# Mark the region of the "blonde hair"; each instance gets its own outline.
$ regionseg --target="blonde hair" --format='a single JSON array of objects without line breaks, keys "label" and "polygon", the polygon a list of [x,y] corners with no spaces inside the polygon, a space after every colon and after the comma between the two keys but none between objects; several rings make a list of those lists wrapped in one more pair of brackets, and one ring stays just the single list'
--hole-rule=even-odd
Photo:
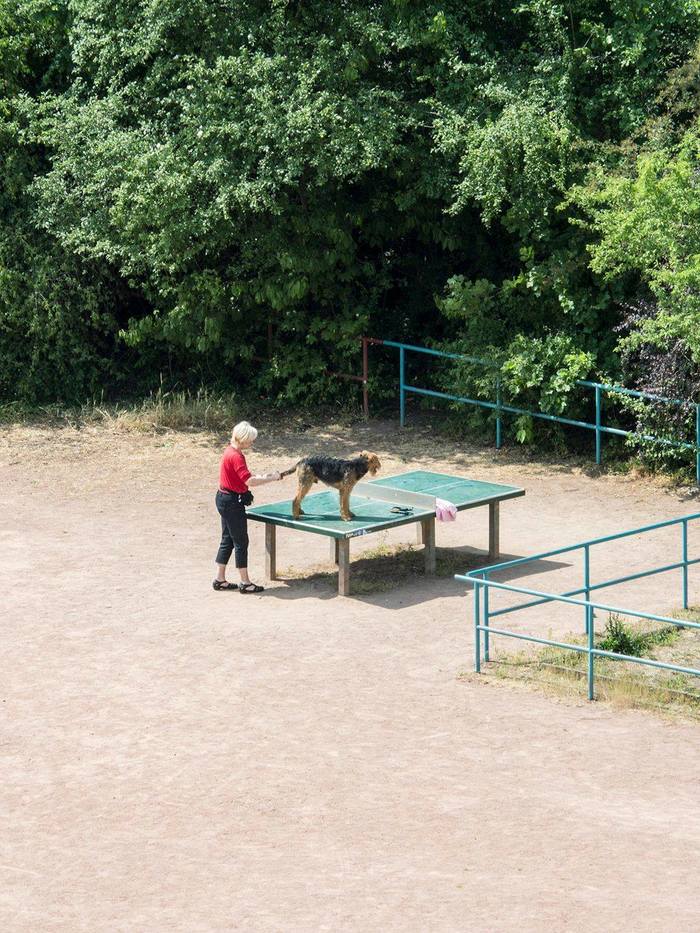
[{"label": "blonde hair", "polygon": [[248,422],[243,420],[234,426],[231,437],[231,444],[235,445],[241,442],[249,441],[254,442],[257,437],[258,433],[257,429]]}]

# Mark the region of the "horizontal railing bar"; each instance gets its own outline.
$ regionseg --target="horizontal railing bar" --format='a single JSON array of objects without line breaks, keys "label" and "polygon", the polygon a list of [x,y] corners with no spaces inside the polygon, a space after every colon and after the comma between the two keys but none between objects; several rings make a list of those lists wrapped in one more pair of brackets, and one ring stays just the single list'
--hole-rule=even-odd
[{"label": "horizontal railing bar", "polygon": [[524,564],[528,562],[539,560],[591,546],[634,535],[648,532],[664,527],[700,519],[700,512],[678,518],[666,520],[626,531],[584,541],[573,545],[555,549],[535,555],[490,565],[472,573],[485,574]]},{"label": "horizontal railing bar", "polygon": [[[601,583],[592,584],[562,593],[561,595],[568,597],[619,584],[639,578],[680,568],[686,565],[684,561],[626,576]],[[489,618],[510,613],[522,609],[531,608],[553,600],[548,597],[489,612]],[[688,560],[687,565],[700,563],[700,558]]]},{"label": "horizontal railing bar", "polygon": [[[527,416],[560,424],[573,426],[596,432],[597,451],[601,434],[634,438],[638,443],[644,441],[680,450],[693,450],[700,465],[700,444],[649,435],[577,420],[540,412],[535,412],[499,402],[495,403],[404,385],[402,369],[401,382],[401,399],[406,392],[468,404],[487,409],[496,410],[498,414],[507,413]],[[407,351],[453,360],[460,360],[494,370],[500,375],[502,367],[498,363],[462,354],[409,344],[397,341],[363,338],[365,344],[379,344],[399,349],[403,353]],[[586,380],[576,380],[574,385],[598,391],[687,407],[696,407],[696,417],[700,420],[700,403],[689,400],[672,399],[623,387]],[[355,381],[361,381],[366,386],[366,380],[360,380],[355,377]]]},{"label": "horizontal railing bar", "polygon": [[498,364],[478,358],[468,356],[463,354],[444,351],[440,351],[430,348],[422,347],[386,340],[381,340],[382,344],[388,346],[419,353],[452,359],[457,359],[491,368],[499,368]]},{"label": "horizontal railing bar", "polygon": [[639,533],[644,533],[673,525],[700,519],[700,512],[695,512],[678,518],[665,520],[622,532],[612,534],[583,542],[579,546],[592,545],[604,543],[626,537],[632,536]]},{"label": "horizontal railing bar", "polygon": [[[571,419],[567,419],[544,413],[538,413],[501,403],[495,403],[478,400],[420,388],[404,384],[403,389],[407,392],[451,400],[514,414],[523,414],[542,419],[595,430],[595,425]],[[629,433],[616,429],[600,428],[608,433]]]},{"label": "horizontal railing bar", "polygon": [[587,653],[588,649],[584,646],[567,643],[553,641],[519,633],[505,631],[490,626],[480,625],[474,627],[484,632],[496,635],[501,635],[506,637],[510,637],[522,640],[532,641],[537,643],[576,651],[580,653]]},{"label": "horizontal railing bar", "polygon": [[[401,343],[396,340],[382,340],[368,336],[368,343],[381,344],[387,347],[395,347],[400,350],[408,350],[414,353],[425,353],[431,356],[439,356],[452,360],[464,360],[468,363],[475,363],[481,366],[486,366],[490,369],[500,369],[500,365],[492,360],[485,360],[477,356],[469,356],[465,353],[453,353],[446,350],[435,350],[430,347],[419,347],[411,343]],[[636,398],[648,399],[653,402],[667,402],[671,405],[685,405],[694,406],[698,404],[689,399],[675,398],[668,398],[663,395],[656,395],[652,392],[641,392],[637,389],[628,389],[623,386],[615,386],[605,382],[592,382],[588,379],[576,379],[575,385],[593,389],[601,389],[605,392],[612,392],[618,395],[630,395]]]},{"label": "horizontal railing bar", "polygon": [[548,594],[522,587],[517,587],[487,579],[477,579],[470,575],[455,575],[455,578],[463,581],[516,593],[520,593],[541,598],[545,596],[549,599],[582,607],[588,607],[608,612],[672,624],[681,627],[700,629],[700,623],[695,623],[688,621],[681,621],[667,617],[624,608],[595,603],[576,599],[558,594]]},{"label": "horizontal railing bar", "polygon": [[599,388],[605,391],[620,394],[673,404],[695,406],[696,403],[688,400],[673,399],[613,385],[597,383],[586,380],[577,380],[575,385],[594,388]]},{"label": "horizontal railing bar", "polygon": [[[676,441],[666,438],[661,438],[651,435],[643,434],[633,431],[626,431],[624,435],[659,444],[686,449],[699,450],[698,445],[687,442]],[[610,429],[606,429],[601,426],[601,431],[610,433]]]},{"label": "horizontal railing bar", "polygon": [[525,415],[536,418],[607,434],[626,437],[633,436],[640,439],[678,448],[696,450],[696,445],[686,442],[662,438],[650,435],[639,434],[636,432],[589,423],[554,415],[522,409],[502,403],[494,403],[450,394],[403,384],[402,389],[406,392],[458,402],[507,413]]},{"label": "horizontal railing bar", "polygon": [[[534,636],[497,629],[491,626],[479,625],[474,628],[486,633],[528,641],[549,646],[575,651],[580,654],[588,654],[590,650],[585,646],[539,638]],[[634,656],[621,654],[600,649],[592,648],[590,653],[597,657],[603,657],[636,663],[668,670],[700,676],[700,670]]]},{"label": "horizontal railing bar", "polygon": [[626,655],[594,648],[591,652],[598,657],[607,657],[654,667],[700,676],[700,670],[692,668],[688,668],[663,662],[661,662],[650,659]]},{"label": "horizontal railing bar", "polygon": [[[591,591],[632,581],[643,577],[678,569],[686,565],[685,561],[680,561],[662,567],[644,571],[600,583],[591,584],[587,590]],[[689,566],[700,562],[700,558],[686,561]],[[578,592],[583,592],[587,589],[584,587]],[[568,594],[564,595],[575,595],[574,593]]]},{"label": "horizontal railing bar", "polygon": [[[534,600],[525,603],[494,610],[489,609],[489,618],[493,618],[498,616],[507,614],[518,610],[531,608],[540,605],[554,601],[549,597]],[[561,595],[576,595],[579,591],[563,594]]]},{"label": "horizontal railing bar", "polygon": [[[463,354],[437,350],[390,340],[368,338],[369,342],[393,347],[410,351],[452,359],[460,359],[472,363],[485,366],[494,369],[500,369],[500,365],[495,362]],[[582,387],[599,388],[604,391],[608,392],[678,405],[694,406],[698,404],[690,400],[673,399],[657,395],[610,384],[598,383],[587,380],[576,380],[575,384]]]}]

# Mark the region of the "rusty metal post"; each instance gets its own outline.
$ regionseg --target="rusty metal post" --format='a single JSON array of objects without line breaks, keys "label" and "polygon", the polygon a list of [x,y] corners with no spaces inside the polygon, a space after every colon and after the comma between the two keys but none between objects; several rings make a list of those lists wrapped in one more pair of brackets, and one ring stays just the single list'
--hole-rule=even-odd
[{"label": "rusty metal post", "polygon": [[366,420],[369,418],[368,391],[368,341],[366,337],[361,337],[362,347],[362,366],[363,408],[364,416]]}]

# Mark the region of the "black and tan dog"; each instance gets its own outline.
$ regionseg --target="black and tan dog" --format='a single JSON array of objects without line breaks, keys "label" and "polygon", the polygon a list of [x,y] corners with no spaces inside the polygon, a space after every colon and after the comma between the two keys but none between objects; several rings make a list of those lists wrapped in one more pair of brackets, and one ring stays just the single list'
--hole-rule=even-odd
[{"label": "black and tan dog", "polygon": [[283,477],[297,472],[298,486],[293,505],[293,517],[297,518],[304,514],[301,508],[301,502],[315,483],[320,482],[339,490],[341,519],[348,522],[354,517],[349,508],[349,498],[353,488],[368,472],[374,476],[381,467],[381,463],[375,453],[363,451],[354,459],[338,459],[323,455],[314,455],[301,459],[295,466],[279,474]]}]

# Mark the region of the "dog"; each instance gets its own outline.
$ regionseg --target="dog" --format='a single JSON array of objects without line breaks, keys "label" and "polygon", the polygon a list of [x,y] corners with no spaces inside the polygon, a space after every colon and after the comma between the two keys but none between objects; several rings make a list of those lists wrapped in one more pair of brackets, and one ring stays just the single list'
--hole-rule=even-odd
[{"label": "dog", "polygon": [[351,521],[354,516],[349,507],[349,497],[356,483],[368,473],[374,476],[382,466],[376,454],[368,451],[361,451],[357,457],[350,459],[338,459],[323,455],[314,455],[303,458],[292,467],[281,472],[281,478],[296,472],[298,484],[296,495],[293,502],[293,517],[297,520],[303,513],[301,505],[303,499],[315,483],[320,482],[339,490],[340,502],[340,514],[343,521]]}]

